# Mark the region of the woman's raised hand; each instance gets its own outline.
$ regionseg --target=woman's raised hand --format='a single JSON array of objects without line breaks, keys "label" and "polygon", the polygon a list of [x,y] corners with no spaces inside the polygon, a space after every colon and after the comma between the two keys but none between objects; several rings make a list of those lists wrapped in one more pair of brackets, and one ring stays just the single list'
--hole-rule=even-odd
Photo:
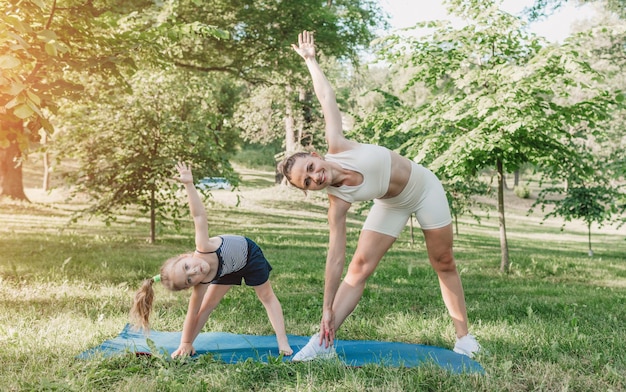
[{"label": "woman's raised hand", "polygon": [[298,45],[292,44],[292,48],[304,59],[306,60],[310,58],[314,59],[316,55],[314,43],[313,33],[305,30],[298,35]]},{"label": "woman's raised hand", "polygon": [[179,176],[175,178],[180,182],[184,184],[191,183],[193,183],[193,177],[190,166],[183,162],[179,162],[176,164],[176,168],[179,174]]}]

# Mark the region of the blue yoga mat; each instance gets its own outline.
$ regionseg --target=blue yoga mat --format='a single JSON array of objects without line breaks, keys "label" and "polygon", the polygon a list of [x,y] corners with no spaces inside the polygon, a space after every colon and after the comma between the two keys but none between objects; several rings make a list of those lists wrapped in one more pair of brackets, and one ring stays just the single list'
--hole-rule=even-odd
[{"label": "blue yoga mat", "polygon": [[[348,366],[363,366],[369,364],[394,367],[415,367],[423,364],[432,363],[455,373],[485,373],[481,365],[468,357],[443,348],[417,344],[358,340],[335,340],[335,345],[339,360]],[[206,332],[199,335],[193,343],[198,355],[210,353],[215,359],[231,364],[250,359],[266,363],[270,357],[275,358],[280,356],[275,336],[246,335],[218,332]],[[96,356],[112,356],[126,353],[151,354],[146,337],[143,333],[133,329],[127,324],[118,336],[80,354],[77,358],[86,359]],[[168,354],[176,350],[180,343],[181,332],[161,332],[152,330],[148,337],[162,354]],[[288,335],[290,344],[295,353],[309,341],[309,337]],[[284,357],[282,361],[290,361],[290,357]]]}]

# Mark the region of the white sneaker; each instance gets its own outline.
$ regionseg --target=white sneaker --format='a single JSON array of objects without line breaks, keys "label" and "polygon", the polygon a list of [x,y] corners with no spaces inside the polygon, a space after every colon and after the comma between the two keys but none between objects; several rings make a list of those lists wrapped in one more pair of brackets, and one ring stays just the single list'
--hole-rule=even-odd
[{"label": "white sneaker", "polygon": [[478,353],[482,349],[474,336],[470,334],[468,334],[461,338],[457,338],[453,351],[459,354],[465,355],[473,359],[474,354]]},{"label": "white sneaker", "polygon": [[316,359],[330,359],[336,357],[336,353],[334,345],[326,348],[324,344],[320,345],[319,342],[319,332],[311,337],[309,341],[301,350],[296,353],[292,359],[292,361],[310,361]]}]

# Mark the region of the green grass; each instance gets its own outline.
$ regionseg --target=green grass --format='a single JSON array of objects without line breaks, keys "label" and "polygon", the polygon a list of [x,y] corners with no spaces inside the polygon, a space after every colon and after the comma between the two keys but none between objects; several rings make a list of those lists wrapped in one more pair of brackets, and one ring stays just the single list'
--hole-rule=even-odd
[{"label": "green grass", "polygon": [[[243,363],[229,366],[206,356],[193,360],[123,357],[76,360],[76,355],[118,334],[126,323],[133,293],[142,279],[152,276],[168,256],[194,248],[191,221],[180,234],[167,225],[161,227],[156,245],[147,244],[148,228],[147,219],[121,216],[120,223],[107,226],[91,219],[68,227],[64,225],[74,207],[66,204],[58,193],[43,195],[33,191],[33,203],[0,202],[0,391],[58,390],[65,391],[362,391],[626,391],[626,235],[611,229],[594,230],[594,258],[587,257],[586,231],[575,224],[560,230],[560,221],[540,225],[537,216],[527,216],[511,191],[507,220],[512,265],[510,274],[499,273],[500,253],[496,214],[484,217],[481,224],[462,219],[455,252],[464,283],[471,329],[485,349],[478,359],[487,375],[454,375],[432,366],[407,369],[370,366],[351,368],[334,363]],[[288,334],[305,335],[313,333],[319,324],[323,287],[323,274],[327,236],[324,197],[272,186],[273,172],[245,171],[240,192],[217,191],[209,204],[212,233],[239,233],[255,238],[274,267],[271,280],[284,309]],[[420,231],[416,229],[413,242],[407,228],[372,276],[359,305],[339,332],[338,338],[389,340],[452,347],[455,333],[442,301],[435,273],[428,264]],[[249,287],[231,289],[203,330],[264,335],[273,333],[263,308]],[[180,331],[186,310],[188,292],[172,293],[158,287],[153,328],[166,331]],[[353,250],[363,216],[349,216],[349,255]]]}]

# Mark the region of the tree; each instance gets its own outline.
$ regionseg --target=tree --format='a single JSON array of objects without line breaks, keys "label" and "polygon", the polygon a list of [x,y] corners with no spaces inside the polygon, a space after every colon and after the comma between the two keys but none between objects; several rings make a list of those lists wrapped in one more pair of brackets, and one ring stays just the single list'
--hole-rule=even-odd
[{"label": "tree", "polygon": [[480,224],[481,218],[475,211],[476,208],[487,210],[486,206],[475,198],[476,195],[487,195],[491,188],[485,183],[473,176],[465,178],[441,179],[445,189],[450,209],[453,218],[456,236],[460,235],[458,221],[459,216],[468,214]]},{"label": "tree", "polygon": [[[421,84],[429,88],[432,95],[425,104],[416,107],[407,122],[406,132],[415,135],[413,142],[405,146],[406,155],[424,157],[424,161],[443,178],[464,178],[477,175],[481,169],[494,168],[498,174],[498,205],[501,251],[500,271],[507,272],[509,267],[508,244],[506,233],[504,197],[504,173],[513,172],[527,162],[539,167],[545,176],[555,179],[576,172],[581,178],[593,171],[585,157],[589,152],[577,147],[577,140],[603,131],[596,124],[610,116],[611,105],[615,103],[615,97],[605,85],[585,85],[590,78],[600,78],[579,55],[577,48],[569,45],[550,46],[525,30],[521,20],[498,9],[499,1],[474,1],[448,0],[449,11],[465,20],[467,25],[456,29],[444,22],[431,22],[417,26],[430,29],[425,38],[391,36],[383,53],[391,63],[412,65],[417,70],[406,88]],[[585,91],[583,98],[571,101],[570,96],[573,89]],[[581,130],[581,124],[585,124],[585,134]]]},{"label": "tree", "polygon": [[[610,221],[613,215],[619,212],[619,207],[614,202],[618,193],[615,189],[602,184],[596,184],[590,185],[582,183],[580,184],[573,184],[567,187],[549,187],[541,190],[540,201],[542,209],[547,205],[554,204],[554,209],[545,215],[545,219],[558,216],[562,217],[567,221],[574,219],[580,219],[584,221],[587,227],[588,237],[588,252],[589,256],[593,256],[591,240],[591,227],[593,223],[597,223],[601,227],[606,221]],[[624,205],[620,208],[624,213]]]},{"label": "tree", "polygon": [[239,93],[238,88],[227,78],[215,78],[199,72],[169,70],[150,70],[138,71],[129,81],[131,92],[126,94],[118,90],[108,91],[108,99],[101,98],[99,102],[74,108],[73,117],[81,119],[59,141],[66,150],[66,154],[78,160],[81,169],[71,177],[76,192],[90,195],[94,202],[83,213],[105,216],[105,221],[115,220],[118,211],[135,205],[150,217],[150,242],[155,242],[157,224],[167,218],[174,218],[177,222],[181,198],[177,195],[178,183],[171,181],[174,164],[179,160],[193,164],[196,179],[206,176],[226,176],[234,186],[238,181],[228,159],[235,151],[239,130],[230,125],[233,108]]},{"label": "tree", "polygon": [[[287,150],[303,144],[311,145],[318,139],[308,130],[320,128],[315,126],[315,104],[309,92],[311,88],[309,79],[299,57],[289,47],[297,40],[297,34],[307,29],[315,32],[320,55],[331,60],[337,59],[356,62],[361,50],[370,43],[377,28],[386,26],[378,2],[371,0],[341,0],[329,2],[306,1],[259,2],[250,0],[237,2],[227,1],[202,5],[198,7],[188,4],[176,14],[181,18],[204,18],[222,29],[233,32],[233,40],[221,42],[217,50],[205,47],[176,62],[180,66],[209,70],[225,68],[245,81],[248,91],[237,116],[240,125],[246,128],[246,140],[257,143],[264,143],[282,139]],[[260,117],[259,113],[272,114],[257,121],[250,120],[252,116]]]},{"label": "tree", "polygon": [[[618,96],[613,115],[601,122],[598,126],[603,128],[604,132],[596,137],[588,137],[581,145],[592,150],[594,162],[588,164],[595,168],[592,174],[584,178],[571,176],[561,185],[554,185],[546,188],[541,191],[534,206],[540,205],[543,211],[547,205],[554,208],[544,218],[560,216],[566,220],[581,219],[586,223],[588,232],[589,256],[593,255],[591,244],[591,223],[597,223],[600,227],[605,224],[614,224],[623,225],[626,221],[624,214],[626,210],[626,161],[624,153],[626,142],[626,136],[623,131],[625,124],[624,96]],[[568,38],[568,42],[581,48],[580,52],[595,70],[602,73],[608,85],[616,89],[626,89],[626,79],[623,74],[623,69],[626,64],[622,43],[626,41],[626,21],[616,18],[613,13],[599,10],[595,19],[588,24],[579,26],[580,31]]]}]

